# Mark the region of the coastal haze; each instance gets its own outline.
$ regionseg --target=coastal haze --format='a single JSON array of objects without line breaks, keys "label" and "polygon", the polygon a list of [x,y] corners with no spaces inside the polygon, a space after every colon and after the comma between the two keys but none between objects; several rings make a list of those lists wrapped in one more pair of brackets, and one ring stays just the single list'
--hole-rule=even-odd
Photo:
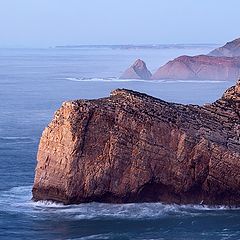
[{"label": "coastal haze", "polygon": [[131,79],[127,77],[121,78],[125,70],[131,68],[137,59],[137,65],[144,68],[143,60],[151,73],[157,72],[160,67],[184,54],[194,58],[199,55],[207,55],[215,49],[214,53],[217,57],[226,50],[221,48],[225,43],[240,37],[234,26],[240,20],[239,16],[240,2],[236,0],[230,2],[213,0],[194,2],[190,0],[113,1],[107,0],[71,1],[43,0],[39,1],[23,0],[1,1],[0,16],[1,37],[0,42],[0,174],[0,239],[6,240],[23,239],[145,239],[197,240],[203,239],[220,240],[240,238],[240,208],[219,206],[207,206],[200,203],[193,205],[183,205],[156,203],[134,203],[124,204],[88,203],[67,206],[49,201],[32,202],[32,189],[37,161],[36,158],[40,139],[43,131],[51,121],[55,113],[65,101],[80,99],[93,99],[106,97],[117,88],[129,89],[148,94],[165,101],[185,104],[202,105],[211,103],[220,98],[226,89],[236,84],[237,79],[183,79],[175,74],[173,79],[162,78],[152,79],[149,73],[142,76],[149,79]]}]

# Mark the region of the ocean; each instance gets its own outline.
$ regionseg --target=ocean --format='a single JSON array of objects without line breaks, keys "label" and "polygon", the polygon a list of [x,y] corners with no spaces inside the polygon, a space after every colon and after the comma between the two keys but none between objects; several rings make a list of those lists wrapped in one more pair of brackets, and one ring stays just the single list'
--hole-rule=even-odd
[{"label": "ocean", "polygon": [[43,130],[51,120],[55,111],[60,107],[63,101],[82,98],[89,99],[108,96],[111,91],[117,88],[127,88],[146,93],[170,102],[201,104],[213,102],[222,95],[225,89],[234,84],[235,82],[213,81],[161,81],[119,80],[117,76],[138,58],[143,59],[153,73],[160,65],[173,58],[183,54],[192,55],[206,53],[212,50],[211,46],[194,46],[177,47],[177,46],[157,48],[125,48],[97,47],[65,48],[27,49],[0,49],[0,239],[124,239],[167,239],[171,240],[226,239],[240,239],[240,209],[232,209],[221,206],[212,207],[197,205],[168,205],[160,203],[120,204],[114,204],[92,203],[69,206],[48,202],[31,202],[31,188],[33,183],[37,149],[40,137]]}]

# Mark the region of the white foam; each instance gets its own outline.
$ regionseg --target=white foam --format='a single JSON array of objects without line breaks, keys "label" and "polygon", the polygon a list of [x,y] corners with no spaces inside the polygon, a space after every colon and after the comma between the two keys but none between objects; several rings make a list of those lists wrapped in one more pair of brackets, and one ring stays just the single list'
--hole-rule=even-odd
[{"label": "white foam", "polygon": [[32,186],[22,186],[20,187],[15,187],[7,191],[0,192],[0,207],[3,211],[12,212],[17,212],[23,214],[28,214],[34,217],[43,217],[47,214],[60,215],[65,218],[76,219],[101,219],[105,218],[109,219],[155,219],[164,218],[172,216],[179,217],[189,217],[203,215],[220,215],[218,214],[225,215],[229,211],[240,210],[239,208],[230,208],[223,206],[218,206],[214,207],[199,205],[181,205],[173,204],[151,203],[141,203],[119,204],[93,203],[88,203],[76,205],[65,205],[56,203],[49,201],[45,201],[33,202],[31,192]]},{"label": "white foam", "polygon": [[110,239],[112,235],[113,234],[96,234],[94,235],[86,236],[78,238],[71,238],[67,240],[90,240],[95,239],[93,240],[98,239],[104,240],[105,239]]},{"label": "white foam", "polygon": [[149,80],[133,79],[126,79],[110,78],[65,78],[65,80],[79,82],[106,82],[110,83],[115,82],[146,82],[151,83],[149,82],[154,83],[165,82],[165,80]]},{"label": "white foam", "polygon": [[65,80],[77,82],[106,82],[110,83],[115,82],[133,82],[152,83],[212,83],[214,84],[226,82],[228,81],[212,80],[151,80],[133,79],[121,79],[112,77],[106,78],[79,78],[67,77],[69,78],[65,78]]}]

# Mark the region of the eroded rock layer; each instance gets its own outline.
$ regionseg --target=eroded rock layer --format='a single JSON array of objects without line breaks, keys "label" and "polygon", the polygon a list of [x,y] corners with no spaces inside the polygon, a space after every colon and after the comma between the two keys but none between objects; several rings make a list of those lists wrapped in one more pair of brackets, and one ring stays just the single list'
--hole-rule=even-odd
[{"label": "eroded rock layer", "polygon": [[139,93],[128,90],[120,89],[113,91],[110,97],[96,100],[80,100],[63,103],[62,107],[56,112],[54,118],[42,135],[37,156],[38,160],[33,190],[33,200],[51,200],[69,204],[96,201],[116,203],[139,202],[145,201],[150,202],[160,201],[168,203],[194,203],[240,205],[240,80],[236,85],[227,90],[222,98],[211,104],[203,106],[170,103]]}]

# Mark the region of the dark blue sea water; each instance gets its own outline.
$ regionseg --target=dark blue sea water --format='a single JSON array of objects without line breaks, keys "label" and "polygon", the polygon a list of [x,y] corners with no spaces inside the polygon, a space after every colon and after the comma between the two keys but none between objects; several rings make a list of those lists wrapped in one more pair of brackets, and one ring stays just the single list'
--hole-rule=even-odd
[{"label": "dark blue sea water", "polygon": [[225,89],[235,82],[221,82],[147,81],[123,81],[116,79],[126,67],[139,57],[145,59],[152,71],[156,70],[159,65],[181,54],[197,54],[207,52],[211,49],[204,48],[174,49],[137,49],[133,50],[107,49],[53,49],[0,49],[0,239],[161,239],[177,240],[204,239],[240,239],[240,210],[221,207],[212,208],[205,206],[188,206],[166,205],[159,203],[134,204],[118,205],[93,203],[69,206],[46,202],[40,202],[36,203],[31,201],[31,187],[33,183],[37,149],[41,133],[63,101],[81,98],[95,98],[109,95],[110,91],[116,88],[129,88],[150,94],[168,101],[199,104],[211,102],[220,97]]}]

